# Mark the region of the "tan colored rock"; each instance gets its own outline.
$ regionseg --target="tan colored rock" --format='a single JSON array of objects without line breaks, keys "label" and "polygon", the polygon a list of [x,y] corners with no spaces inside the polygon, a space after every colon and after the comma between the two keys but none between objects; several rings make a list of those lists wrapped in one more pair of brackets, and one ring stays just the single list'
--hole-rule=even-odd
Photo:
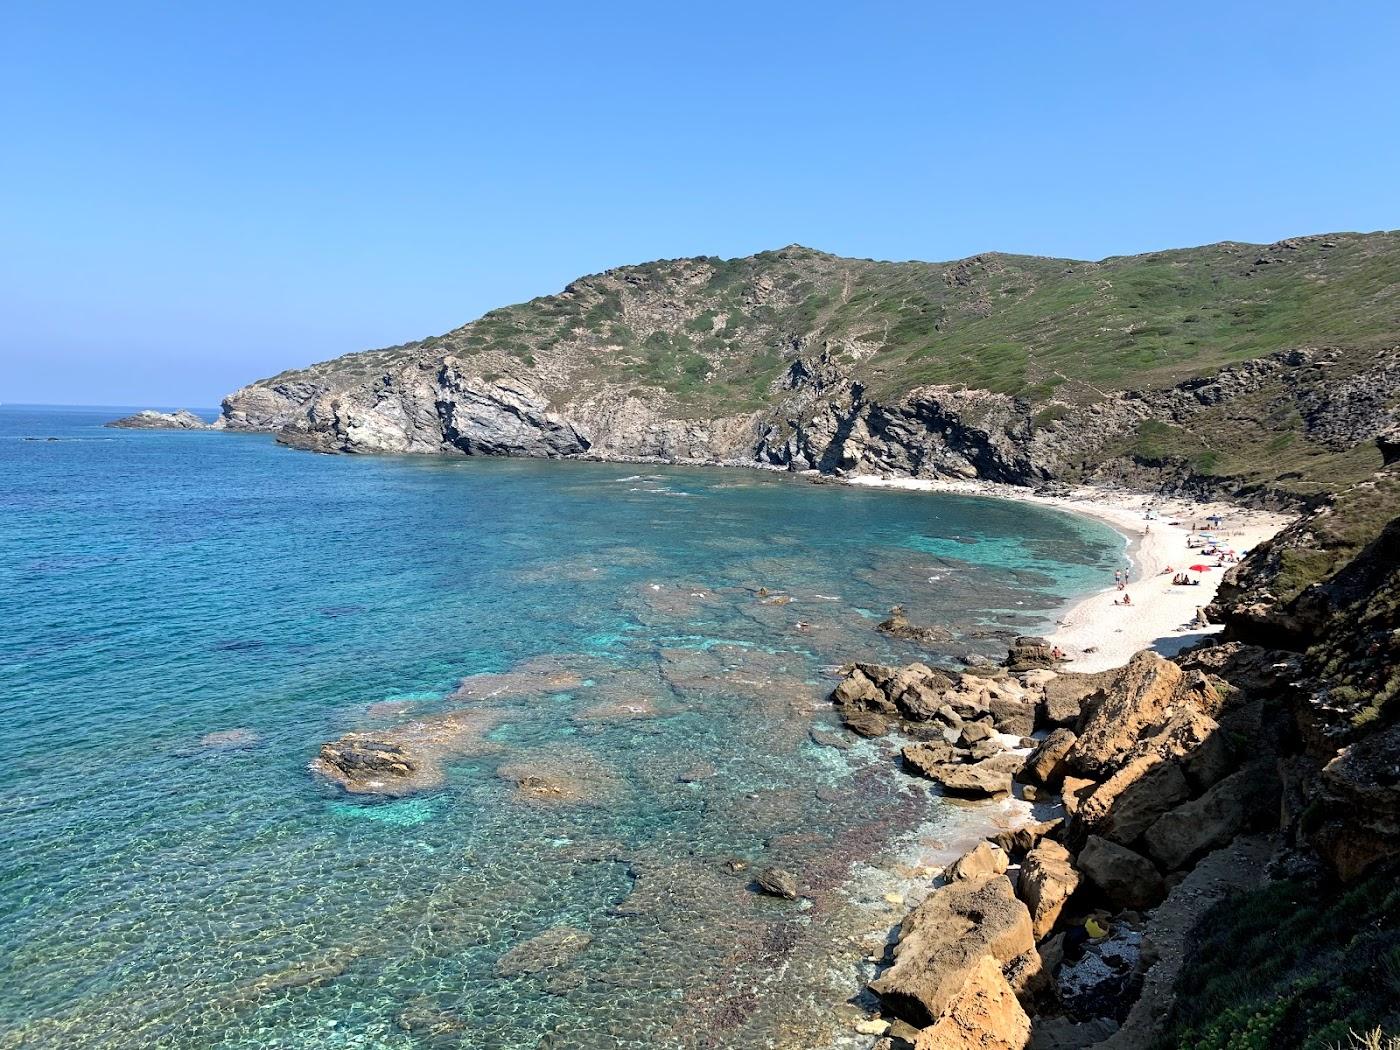
[{"label": "tan colored rock", "polygon": [[1134,747],[1143,731],[1161,721],[1182,680],[1183,673],[1177,665],[1149,650],[1137,654],[1105,683],[1085,705],[1077,742],[1069,760],[1074,769],[1090,775],[1106,775],[1116,768],[1122,757]]},{"label": "tan colored rock", "polygon": [[837,686],[831,695],[832,702],[838,706],[870,709],[886,714],[894,714],[895,706],[871,680],[863,670],[857,667],[851,669],[845,678]]},{"label": "tan colored rock", "polygon": [[1080,878],[1069,852],[1064,846],[1051,840],[1044,840],[1027,854],[1023,861],[1017,890],[1030,913],[1034,935],[1037,940],[1050,933],[1066,902],[1079,886]]},{"label": "tan colored rock", "polygon": [[994,758],[983,762],[967,765],[949,765],[935,766],[921,772],[942,786],[947,793],[967,797],[981,798],[1011,793],[1012,787],[1012,771],[993,768],[987,764],[996,762]]},{"label": "tan colored rock", "polygon": [[1049,821],[1030,823],[1008,830],[997,833],[992,840],[1009,855],[1020,855],[1035,847],[1041,839],[1054,832],[1064,824],[1059,818]]},{"label": "tan colored rock", "polygon": [[1230,749],[1217,723],[1210,716],[1187,705],[1177,705],[1170,710],[1166,719],[1161,725],[1150,730],[1135,750],[1134,754],[1153,752],[1179,763],[1194,793],[1202,792],[1233,771]]},{"label": "tan colored rock", "polygon": [[1073,776],[1066,776],[1061,783],[1061,790],[1062,800],[1067,814],[1072,818],[1077,817],[1085,799],[1099,786],[1097,781],[1091,779]]},{"label": "tan colored rock", "polygon": [[1098,691],[1107,677],[1106,673],[1082,674],[1065,672],[1045,683],[1039,711],[1040,720],[1048,727],[1073,727],[1079,720],[1083,704]]},{"label": "tan colored rock", "polygon": [[1054,788],[1061,782],[1068,771],[1066,759],[1077,741],[1077,735],[1069,729],[1059,728],[1051,732],[1026,759],[1019,779]]},{"label": "tan colored rock", "polygon": [[1029,1043],[1031,1030],[1030,1021],[996,961],[984,956],[968,974],[943,1013],[932,1026],[919,1033],[914,1044],[916,1050],[1023,1050]]},{"label": "tan colored rock", "polygon": [[965,746],[970,746],[993,736],[996,731],[992,725],[984,722],[972,722],[963,726],[960,736],[960,742]]},{"label": "tan colored rock", "polygon": [[1086,833],[1094,833],[1124,845],[1130,845],[1162,816],[1189,797],[1190,787],[1179,765],[1152,752],[1132,760],[1083,799],[1074,818],[1071,839],[1076,840]]},{"label": "tan colored rock", "polygon": [[987,705],[996,728],[1000,732],[1017,736],[1026,736],[1033,732],[1035,727],[1036,710],[1034,705],[1018,697],[1008,696],[992,696]]},{"label": "tan colored rock", "polygon": [[994,844],[984,841],[961,857],[950,866],[947,873],[950,880],[963,880],[990,875],[1003,875],[1009,867],[1009,858],[1004,850]]},{"label": "tan colored rock", "polygon": [[890,1011],[919,1027],[929,1025],[942,1015],[962,991],[974,969],[990,956],[997,968],[1035,948],[1031,919],[1025,905],[1016,898],[1005,876],[991,875],[945,885],[928,896],[901,924],[892,967],[869,985]]},{"label": "tan colored rock", "polygon": [[935,768],[960,762],[967,755],[964,751],[944,742],[933,741],[906,745],[902,750],[901,754],[904,762],[926,776],[931,776],[930,770]]},{"label": "tan colored rock", "polygon": [[886,717],[874,711],[856,708],[855,709],[841,709],[841,717],[845,727],[860,736],[871,738],[881,736],[889,730],[889,723]]},{"label": "tan colored rock", "polygon": [[1091,835],[1076,859],[1076,864],[1081,872],[1115,909],[1131,909],[1142,910],[1155,906],[1165,896],[1166,888],[1162,877],[1151,861],[1136,852],[1098,836]]}]

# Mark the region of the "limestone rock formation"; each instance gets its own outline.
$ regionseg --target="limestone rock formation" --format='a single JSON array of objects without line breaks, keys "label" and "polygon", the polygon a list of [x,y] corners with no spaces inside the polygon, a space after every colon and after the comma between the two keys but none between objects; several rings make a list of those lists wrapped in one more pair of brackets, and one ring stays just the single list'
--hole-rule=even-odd
[{"label": "limestone rock formation", "polygon": [[952,883],[934,891],[901,923],[892,966],[871,983],[871,987],[891,1011],[920,1028],[933,1023],[961,995],[973,972],[989,957],[999,966],[1035,949],[1031,921],[1025,905],[1016,899],[1008,879],[997,874]]},{"label": "limestone rock formation", "polygon": [[1024,1050],[1030,1039],[1031,1028],[1030,1021],[995,958],[985,955],[971,971],[935,1023],[919,1033],[914,1044],[915,1050]]},{"label": "limestone rock formation", "polygon": [[1066,902],[1079,886],[1080,876],[1074,865],[1072,856],[1063,845],[1048,839],[1042,841],[1024,857],[1017,891],[1031,914],[1034,936],[1039,939],[1050,933]]}]

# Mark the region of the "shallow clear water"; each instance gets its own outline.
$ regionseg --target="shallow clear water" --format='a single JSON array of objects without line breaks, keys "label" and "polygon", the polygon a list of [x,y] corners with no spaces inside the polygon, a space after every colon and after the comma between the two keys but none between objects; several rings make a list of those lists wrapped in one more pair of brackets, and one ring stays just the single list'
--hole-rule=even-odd
[{"label": "shallow clear water", "polygon": [[[1096,586],[1123,546],[1107,528],[1049,511],[992,501],[811,484],[757,472],[520,461],[326,457],[280,449],[266,436],[101,430],[114,411],[0,408],[0,679],[8,770],[0,796],[0,1046],[351,1047],[801,1046],[831,1023],[823,991],[796,977],[819,964],[854,991],[853,948],[835,926],[851,865],[944,806],[867,745],[845,752],[813,742],[809,729],[834,724],[824,702],[831,667],[848,658],[946,658],[1004,647],[987,629],[1036,630],[1064,602]],[[306,770],[321,743],[351,730],[388,727],[467,706],[480,708],[486,729],[448,763],[442,788],[414,798],[380,802],[339,794]],[[878,635],[873,624],[897,601],[919,622],[948,624],[960,633],[947,652],[922,653]],[[727,860],[793,867],[812,890],[810,906],[757,897]],[[580,775],[584,795],[562,804],[524,798],[498,769],[541,766]],[[569,927],[526,958],[506,953],[553,927]],[[446,700],[461,678],[489,674],[468,684],[485,699]]]}]

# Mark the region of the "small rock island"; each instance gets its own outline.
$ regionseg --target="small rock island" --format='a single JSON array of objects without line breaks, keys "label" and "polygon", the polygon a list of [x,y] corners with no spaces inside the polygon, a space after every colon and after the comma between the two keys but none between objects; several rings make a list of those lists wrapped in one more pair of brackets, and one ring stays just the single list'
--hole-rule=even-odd
[{"label": "small rock island", "polygon": [[212,425],[206,422],[190,411],[184,409],[173,412],[164,412],[149,409],[109,422],[105,426],[113,428],[136,429],[169,429],[186,430],[211,429]]}]

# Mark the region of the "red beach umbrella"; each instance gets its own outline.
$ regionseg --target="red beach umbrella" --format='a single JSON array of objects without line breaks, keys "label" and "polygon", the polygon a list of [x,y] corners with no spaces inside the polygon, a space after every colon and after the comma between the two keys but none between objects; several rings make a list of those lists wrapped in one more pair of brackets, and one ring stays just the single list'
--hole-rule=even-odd
[{"label": "red beach umbrella", "polygon": [[1197,564],[1189,567],[1191,571],[1203,573],[1209,571],[1211,567],[1203,564]]}]

